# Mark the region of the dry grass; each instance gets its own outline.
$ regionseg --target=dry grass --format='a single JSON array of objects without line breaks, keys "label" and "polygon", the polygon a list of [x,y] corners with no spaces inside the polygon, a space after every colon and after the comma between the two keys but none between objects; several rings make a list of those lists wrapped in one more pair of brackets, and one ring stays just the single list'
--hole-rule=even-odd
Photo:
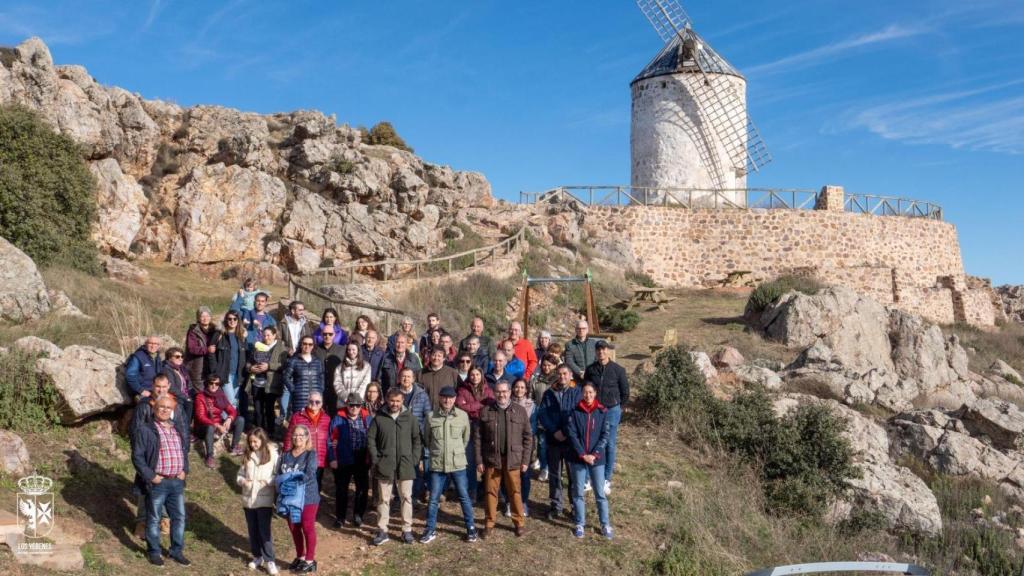
[{"label": "dry grass", "polygon": [[[7,344],[22,336],[32,334],[49,340],[62,347],[72,344],[83,344],[97,346],[113,351],[126,353],[134,348],[134,338],[152,333],[169,335],[180,342],[200,305],[210,306],[215,314],[226,310],[238,285],[236,280],[207,279],[194,272],[163,263],[148,263],[143,265],[150,273],[150,283],[144,286],[127,284],[89,275],[66,268],[49,268],[42,272],[47,288],[64,290],[74,304],[93,319],[56,318],[49,316],[37,322],[23,325],[0,325],[0,345]],[[287,294],[287,288],[270,286],[270,290],[275,297]]]},{"label": "dry grass", "polygon": [[1003,360],[1019,372],[1024,373],[1024,325],[1017,323],[1006,323],[994,329],[983,330],[972,326],[961,324],[946,327],[947,332],[955,334],[961,339],[961,344],[968,349],[971,369],[977,372],[983,372],[997,359]]}]

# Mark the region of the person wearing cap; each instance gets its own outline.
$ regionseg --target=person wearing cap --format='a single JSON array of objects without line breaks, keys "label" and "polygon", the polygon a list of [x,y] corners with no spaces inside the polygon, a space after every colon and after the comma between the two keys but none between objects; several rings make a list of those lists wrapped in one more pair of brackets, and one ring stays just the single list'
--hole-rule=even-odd
[{"label": "person wearing cap", "polygon": [[436,538],[436,523],[440,497],[446,482],[451,481],[455,485],[461,506],[467,532],[466,539],[470,542],[476,541],[477,537],[475,527],[472,501],[468,493],[467,460],[466,447],[471,435],[470,421],[467,413],[455,406],[457,393],[453,386],[445,386],[439,392],[439,406],[432,411],[425,428],[424,442],[429,452],[430,462],[429,470],[430,494],[425,531],[419,541],[425,545]]},{"label": "person wearing cap", "polygon": [[352,525],[358,529],[362,524],[362,519],[367,507],[369,483],[369,459],[367,443],[368,431],[373,418],[363,407],[363,398],[357,391],[348,394],[345,404],[332,419],[330,426],[330,445],[328,449],[328,460],[335,479],[336,500],[334,528],[341,528],[347,517],[349,484],[354,480],[356,488],[354,498]]},{"label": "person wearing cap", "polygon": [[594,384],[600,404],[607,408],[607,418],[609,430],[604,471],[604,495],[611,493],[611,482],[616,460],[618,427],[621,421],[623,406],[629,401],[629,385],[625,370],[622,366],[611,360],[610,350],[614,350],[614,345],[601,339],[595,344],[596,361],[587,367],[582,383],[590,382]]}]

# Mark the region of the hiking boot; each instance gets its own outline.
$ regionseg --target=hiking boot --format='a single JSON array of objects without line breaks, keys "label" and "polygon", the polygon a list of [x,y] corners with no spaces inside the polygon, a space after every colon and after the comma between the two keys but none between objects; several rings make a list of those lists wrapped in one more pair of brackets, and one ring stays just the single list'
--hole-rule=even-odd
[{"label": "hiking boot", "polygon": [[470,543],[478,542],[478,535],[475,529],[472,528],[467,532],[466,541]]},{"label": "hiking boot", "polygon": [[479,532],[479,538],[485,540],[489,538],[491,534],[491,529],[487,528],[485,528]]},{"label": "hiking boot", "polygon": [[371,544],[374,546],[381,546],[389,541],[389,537],[387,533],[382,531],[379,531],[372,541]]},{"label": "hiking boot", "polygon": [[517,538],[525,535],[525,527],[523,526],[515,526],[514,529],[514,533]]},{"label": "hiking boot", "polygon": [[585,533],[583,525],[576,525],[573,530],[573,534],[575,538],[580,539],[584,538]]},{"label": "hiking boot", "polygon": [[193,563],[185,557],[180,553],[178,554],[170,554],[169,557],[174,561],[179,564],[183,566],[189,566]]},{"label": "hiking boot", "polygon": [[413,544],[415,541],[415,539],[412,533],[413,532],[403,532],[402,535],[402,539],[405,544]]},{"label": "hiking boot", "polygon": [[160,533],[163,535],[170,535],[170,522],[169,518],[162,518],[160,522]]},{"label": "hiking boot", "polygon": [[606,540],[613,540],[613,530],[610,525],[602,526],[602,534]]},{"label": "hiking boot", "polygon": [[216,468],[216,464],[215,460],[212,456],[208,456],[205,460],[205,464],[208,468],[212,469]]},{"label": "hiking boot", "polygon": [[427,544],[431,542],[436,539],[436,531],[432,530],[431,531],[424,533],[419,540],[419,543],[423,544]]},{"label": "hiking boot", "polygon": [[165,564],[163,558],[159,555],[151,555],[148,559],[149,563],[155,566],[164,566]]},{"label": "hiking boot", "polygon": [[304,559],[299,559],[301,558],[296,557],[289,566],[289,571],[297,571],[300,566],[304,563]]}]

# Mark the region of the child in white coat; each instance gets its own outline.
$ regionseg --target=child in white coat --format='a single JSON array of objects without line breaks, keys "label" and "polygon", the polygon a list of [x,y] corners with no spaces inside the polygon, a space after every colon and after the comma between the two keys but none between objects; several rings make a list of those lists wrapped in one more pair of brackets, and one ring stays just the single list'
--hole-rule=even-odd
[{"label": "child in white coat", "polygon": [[242,489],[243,506],[248,530],[249,541],[253,558],[247,566],[251,571],[263,566],[269,574],[276,575],[279,571],[276,565],[272,540],[271,522],[275,500],[274,472],[276,467],[278,455],[274,445],[270,443],[266,434],[261,428],[254,428],[248,435],[242,464],[237,475],[236,482]]}]

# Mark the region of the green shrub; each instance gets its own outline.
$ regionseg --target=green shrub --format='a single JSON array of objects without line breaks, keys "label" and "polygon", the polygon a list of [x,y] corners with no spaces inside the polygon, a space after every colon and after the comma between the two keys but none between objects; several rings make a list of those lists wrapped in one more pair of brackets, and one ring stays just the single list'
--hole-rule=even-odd
[{"label": "green shrub", "polygon": [[332,170],[340,174],[351,174],[355,169],[355,163],[349,160],[343,158],[339,158],[333,161]]},{"label": "green shrub", "polygon": [[769,511],[779,514],[820,517],[829,503],[846,490],[848,480],[860,474],[852,462],[852,449],[842,435],[846,424],[827,408],[819,406],[802,406],[782,419],[776,416],[769,395],[761,388],[738,394],[731,400],[716,399],[707,387],[703,376],[684,347],[676,346],[664,350],[656,356],[654,372],[645,378],[639,387],[638,402],[644,415],[656,423],[673,423],[687,441],[697,444],[710,444],[736,455],[757,468]]},{"label": "green shrub", "polygon": [[641,271],[635,270],[627,270],[625,273],[625,278],[627,281],[642,287],[653,288],[658,286],[651,276]]},{"label": "green shrub", "polygon": [[366,142],[373,145],[386,145],[410,152],[414,151],[412,147],[408,146],[402,138],[398,134],[390,122],[386,121],[382,121],[375,125],[366,132]]},{"label": "green shrub", "polygon": [[34,112],[21,107],[0,107],[0,225],[0,234],[27,254],[41,267],[60,262],[91,273],[99,273],[97,249],[90,237],[91,227],[97,216],[95,180],[85,164],[80,148],[70,138],[56,133]]},{"label": "green shrub", "polygon": [[640,322],[640,317],[638,313],[634,311],[612,307],[599,307],[597,313],[600,326],[602,330],[616,332],[628,332],[634,330]]},{"label": "green shrub", "polygon": [[748,313],[760,313],[786,293],[793,290],[811,295],[815,294],[825,286],[816,279],[810,277],[786,275],[761,284],[754,289],[749,298],[746,309]]},{"label": "green shrub", "polygon": [[0,429],[8,429],[16,431],[44,431],[60,421],[58,409],[59,397],[55,389],[34,372],[37,355],[14,349],[0,356]]}]

